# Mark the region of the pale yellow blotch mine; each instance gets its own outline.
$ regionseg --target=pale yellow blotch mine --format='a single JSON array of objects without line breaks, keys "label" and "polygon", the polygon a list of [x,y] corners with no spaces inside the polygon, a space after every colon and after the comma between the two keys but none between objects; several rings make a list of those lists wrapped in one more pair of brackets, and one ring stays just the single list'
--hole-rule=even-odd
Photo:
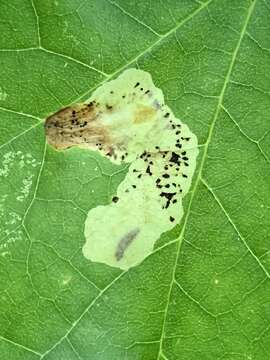
[{"label": "pale yellow blotch mine", "polygon": [[[154,244],[163,232],[170,230],[179,222],[183,214],[182,199],[184,195],[189,189],[198,151],[196,138],[187,127],[174,117],[169,108],[164,105],[164,99],[161,90],[155,87],[149,74],[143,71],[131,69],[126,71],[117,79],[102,86],[93,94],[92,99],[99,99],[96,101],[113,104],[117,109],[113,115],[109,113],[105,115],[104,121],[109,122],[113,137],[120,139],[125,146],[125,161],[130,161],[131,165],[125,179],[119,186],[117,192],[116,201],[106,206],[99,206],[89,211],[85,224],[85,234],[86,242],[83,248],[83,253],[85,257],[93,261],[103,263],[126,270],[139,263],[152,252]],[[170,161],[173,151],[176,155],[186,151],[187,165],[177,165],[174,161]],[[176,193],[170,201],[170,205],[166,208],[168,198],[161,196],[162,192],[167,194]],[[178,138],[183,148],[175,147]],[[129,103],[122,101],[127,97],[129,98]],[[164,178],[163,174],[169,174],[170,178]],[[147,171],[148,166],[152,175],[150,176]],[[181,136],[190,140],[181,140]],[[122,153],[120,148],[118,160]],[[161,179],[161,183],[157,183],[157,179]],[[182,132],[176,136],[178,130]],[[140,157],[144,152],[146,153],[142,158]],[[165,170],[167,164],[169,170]],[[169,188],[165,187],[169,183]]]},{"label": "pale yellow blotch mine", "polygon": [[187,126],[174,116],[171,110],[165,105],[162,91],[154,85],[150,74],[142,70],[127,69],[117,79],[106,83],[98,88],[85,104],[77,104],[61,110],[47,119],[45,125],[48,142],[57,149],[63,149],[73,146],[86,147],[108,157],[114,163],[126,162],[130,164],[126,177],[118,187],[116,194],[109,205],[96,207],[90,210],[85,221],[85,243],[82,250],[85,257],[90,260],[126,270],[138,264],[152,252],[155,243],[161,234],[173,228],[181,219],[183,214],[182,199],[189,190],[196,163],[196,158],[198,154],[197,139]]}]

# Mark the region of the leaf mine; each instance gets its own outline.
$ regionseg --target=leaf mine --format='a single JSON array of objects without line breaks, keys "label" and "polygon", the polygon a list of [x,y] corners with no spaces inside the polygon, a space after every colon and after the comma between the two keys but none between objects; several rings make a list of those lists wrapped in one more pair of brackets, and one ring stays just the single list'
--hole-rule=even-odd
[{"label": "leaf mine", "polygon": [[180,221],[183,215],[182,200],[190,187],[198,153],[197,138],[186,125],[176,118],[170,108],[165,105],[162,91],[155,86],[149,73],[135,69],[127,69],[118,78],[100,86],[87,102],[67,107],[48,117],[45,123],[45,129],[48,143],[60,151],[76,145],[96,151],[116,164],[123,162],[130,163],[128,173],[117,189],[117,194],[109,205],[96,207],[90,210],[86,219],[84,232],[86,241],[83,247],[83,255],[92,261],[103,263],[126,270],[138,264],[152,252],[154,244],[163,232],[170,230]]}]

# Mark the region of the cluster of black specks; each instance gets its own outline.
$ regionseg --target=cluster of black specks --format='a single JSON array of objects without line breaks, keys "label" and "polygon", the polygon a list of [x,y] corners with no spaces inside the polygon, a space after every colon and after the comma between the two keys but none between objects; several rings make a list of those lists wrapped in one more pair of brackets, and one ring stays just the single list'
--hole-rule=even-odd
[{"label": "cluster of black specks", "polygon": [[81,128],[85,127],[88,123],[89,122],[85,121],[84,122],[80,124],[80,126]]},{"label": "cluster of black specks", "polygon": [[[152,168],[152,167],[154,163],[152,160],[152,158],[153,154],[149,152],[145,151],[138,157],[143,160],[148,163],[147,164],[145,172],[145,175],[151,176],[153,175]],[[136,174],[136,178],[140,180],[143,176],[143,172],[134,168],[133,171],[134,174]],[[135,184],[131,184],[131,187],[135,189],[138,186]],[[126,189],[125,192],[129,192],[129,189]]]},{"label": "cluster of black specks", "polygon": [[[180,183],[181,181],[179,177],[184,178],[188,178],[188,175],[183,171],[185,167],[189,167],[189,158],[187,155],[187,151],[179,151],[182,147],[181,142],[191,140],[187,137],[176,138],[175,151],[162,151],[158,145],[154,148],[159,151],[155,154],[159,154],[165,161],[165,164],[163,168],[163,171],[155,181],[155,186],[159,191],[159,195],[163,200],[161,205],[163,209],[167,209],[178,202],[177,198],[177,194],[184,192]],[[174,134],[178,136],[181,132],[181,124],[174,125],[177,129]],[[148,159],[146,151],[139,156],[143,159]],[[171,215],[169,218],[170,222],[174,222],[176,220]],[[148,165],[146,169],[146,174],[149,174],[150,168]],[[151,176],[153,173],[151,170]],[[179,178],[180,182],[178,180]]]},{"label": "cluster of black specks", "polygon": [[54,122],[46,124],[46,127],[49,128],[55,127],[58,128],[62,129],[65,127],[57,120]]},{"label": "cluster of black specks", "polygon": [[[133,92],[132,89],[129,93],[125,93],[121,95],[120,95],[122,99],[126,99],[127,101],[127,103],[133,102],[135,97],[138,95],[147,95],[148,98],[151,98],[153,95],[150,89],[143,87],[143,85],[138,81],[134,83],[133,88]],[[93,100],[86,106],[91,106],[95,105],[97,107],[99,104],[94,100]],[[105,104],[106,109],[111,111],[112,109],[113,111],[113,106],[109,104]],[[157,108],[161,108],[164,107],[164,104],[160,104],[156,101],[152,104],[158,103],[158,104]],[[116,93],[115,92],[114,90],[110,90],[109,93],[110,94],[112,95]],[[166,114],[166,117],[169,116],[169,112],[167,116]]]},{"label": "cluster of black specks", "polygon": [[[138,81],[134,86],[134,88],[136,88],[140,86],[140,84]],[[145,89],[142,87],[140,87],[140,91],[143,91]],[[147,90],[147,94],[149,91],[151,90]],[[135,96],[135,93],[134,94]]]},{"label": "cluster of black specks", "polygon": [[71,127],[68,129],[72,130],[73,129],[73,125],[74,126],[81,128],[85,128],[83,127],[87,126],[88,122],[85,120],[82,122],[79,121],[77,116],[77,112],[74,110],[72,110],[72,114],[70,122],[71,123]]},{"label": "cluster of black specks", "polygon": [[[140,82],[136,82],[134,86],[134,89],[138,88],[141,91],[139,92],[144,92],[144,94],[149,96],[150,98],[152,94],[150,90],[151,89],[147,89],[145,90],[143,86],[141,86]],[[137,94],[134,92],[131,94],[134,96]]]},{"label": "cluster of black specks", "polygon": [[[144,172],[135,168],[132,170],[135,176],[134,179],[140,179],[144,176],[154,176],[154,170],[153,166],[156,158],[161,156],[165,160],[165,164],[163,168],[163,172],[159,174],[159,175],[155,181],[155,185],[159,192],[159,195],[162,200],[161,205],[163,209],[167,209],[178,202],[177,198],[177,194],[182,193],[182,189],[180,184],[177,180],[178,176],[186,178],[188,176],[181,171],[183,167],[182,164],[188,167],[188,159],[186,150],[179,153],[175,151],[161,151],[158,145],[154,149],[159,151],[153,153],[145,151],[138,157],[146,163]],[[130,186],[135,189],[136,187],[136,181]],[[172,223],[175,220],[171,215],[169,219]],[[129,192],[129,189],[126,189],[126,192]]]},{"label": "cluster of black specks", "polygon": [[149,152],[144,151],[140,156],[140,158],[144,160],[144,162],[147,162],[146,173],[147,174],[150,176],[154,175],[153,174],[152,169],[152,167],[154,163],[152,160],[153,156],[153,154]]},{"label": "cluster of black specks", "polygon": [[99,151],[102,151],[103,150],[102,143],[97,143],[95,144]]},{"label": "cluster of black specks", "polygon": [[[145,90],[143,86],[139,83],[141,82],[136,82],[133,87],[134,91],[126,94],[127,93],[122,94],[121,97],[123,99],[129,99],[131,95],[133,98],[137,95],[136,90],[138,89],[140,94],[141,93],[142,93],[146,95],[148,94],[149,97],[151,97],[151,91],[148,89]],[[105,105],[107,110],[113,110],[113,106],[109,104],[107,104]],[[92,101],[92,102],[87,105],[87,106],[91,106],[95,104],[96,106],[99,105],[95,102],[97,101]],[[114,90],[110,90],[109,94],[110,93],[112,95],[115,93]]]},{"label": "cluster of black specks", "polygon": [[167,209],[170,205],[171,202],[173,198],[177,193],[175,192],[166,192],[162,191],[160,194],[160,197],[165,197],[166,201],[165,207],[164,205],[163,208]]},{"label": "cluster of black specks", "polygon": [[[180,184],[176,184],[176,183],[172,181],[173,182],[166,180],[170,178],[170,174],[164,173],[166,174],[162,174],[163,181],[160,177],[156,181],[156,188],[161,189],[165,188],[164,190],[160,190],[159,196],[162,198],[165,198],[165,204],[161,206],[164,209],[168,209],[171,204],[175,204],[177,203],[177,199],[175,198],[177,194],[177,193],[181,193],[182,191]],[[164,183],[164,179],[166,179],[165,181]]]},{"label": "cluster of black specks", "polygon": [[[137,188],[140,181],[146,176],[155,177],[154,165],[156,157],[161,157],[165,163],[163,167],[163,170],[154,181],[156,187],[159,195],[162,200],[161,205],[163,209],[168,209],[179,201],[177,198],[177,194],[182,193],[181,183],[181,179],[189,177],[183,170],[189,166],[189,159],[187,155],[187,152],[182,149],[185,142],[189,141],[190,137],[181,136],[182,132],[182,125],[174,122],[170,113],[164,104],[159,104],[158,109],[161,109],[165,124],[167,121],[166,129],[172,130],[172,139],[175,138],[174,151],[163,149],[158,145],[155,146],[155,152],[144,151],[138,156],[145,163],[144,170],[136,168],[132,170],[134,174],[134,179],[129,188],[124,191],[129,192]],[[144,94],[151,98],[152,94],[149,89],[145,89],[139,81],[134,82],[133,89],[128,93],[121,94],[122,99],[127,99],[128,102],[138,94]],[[121,151],[120,158],[123,162],[128,154]],[[115,203],[119,201],[119,197],[115,196],[111,199]],[[105,154],[108,156],[115,156],[114,152],[109,151]],[[111,110],[114,108],[109,104],[105,104],[107,110]],[[169,221],[174,222],[175,218],[169,215]],[[109,94],[115,94],[112,89]],[[100,150],[101,144],[97,144]]]},{"label": "cluster of black specks", "polygon": [[[182,169],[180,167],[182,163],[186,167],[190,166],[189,165],[188,160],[189,162],[189,158],[186,156],[187,152],[185,151],[183,151],[179,154],[175,153],[177,152],[172,152],[171,156],[169,160],[170,164],[171,163],[170,167],[171,166],[177,165],[175,167],[176,172],[178,172]],[[188,177],[185,173],[181,172],[182,176],[182,177],[186,178]]]},{"label": "cluster of black specks", "polygon": [[124,161],[128,155],[128,153],[126,152],[121,155],[121,160]]}]

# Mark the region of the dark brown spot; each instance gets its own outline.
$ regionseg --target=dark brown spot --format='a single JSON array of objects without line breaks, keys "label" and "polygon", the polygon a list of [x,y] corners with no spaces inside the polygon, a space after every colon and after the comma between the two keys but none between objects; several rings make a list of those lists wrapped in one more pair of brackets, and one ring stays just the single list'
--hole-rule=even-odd
[{"label": "dark brown spot", "polygon": [[167,200],[167,204],[166,202],[165,208],[169,208],[168,207],[170,204],[170,202],[176,193],[175,192],[173,193],[161,192],[160,195],[161,197],[165,197]]},{"label": "dark brown spot", "polygon": [[150,169],[150,165],[149,164],[146,170],[146,174],[147,172],[151,177],[152,175],[152,173]]},{"label": "dark brown spot", "polygon": [[172,155],[169,161],[174,163],[179,164],[179,162],[180,156],[174,152],[172,152]]}]

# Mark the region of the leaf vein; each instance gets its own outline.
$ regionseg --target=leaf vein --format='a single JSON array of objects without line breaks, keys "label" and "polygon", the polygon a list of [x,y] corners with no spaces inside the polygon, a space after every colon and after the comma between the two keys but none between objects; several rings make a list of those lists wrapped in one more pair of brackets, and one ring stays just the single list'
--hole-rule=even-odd
[{"label": "leaf vein", "polygon": [[205,308],[205,307],[201,305],[199,301],[195,299],[182,287],[178,281],[174,279],[174,282],[184,295],[190,300],[194,303],[205,313],[211,316],[212,317],[216,318],[216,315],[211,312]]},{"label": "leaf vein", "polygon": [[29,132],[40,125],[40,123],[37,123],[35,124],[18,134],[17,135],[6,142],[0,145],[0,150],[4,147],[8,145],[14,141],[15,140]]},{"label": "leaf vein", "polygon": [[253,139],[245,133],[240,126],[233,117],[228,110],[228,108],[227,110],[223,104],[222,107],[222,108],[226,113],[230,119],[235,125],[242,135],[257,146],[261,154],[268,163],[270,164],[270,160],[264,152],[259,143],[261,140],[262,139],[256,140]]},{"label": "leaf vein", "polygon": [[35,16],[36,20],[37,32],[38,43],[38,47],[41,47],[41,40],[40,31],[39,16],[37,12],[36,6],[35,5],[34,0],[31,0],[31,5],[33,9]]},{"label": "leaf vein", "polygon": [[9,339],[0,335],[0,340],[4,341],[21,348],[25,350],[38,356],[42,355],[38,352],[30,348],[19,343]]},{"label": "leaf vein", "polygon": [[175,279],[175,274],[177,266],[182,242],[184,235],[185,230],[191,209],[193,201],[198,185],[200,181],[203,168],[205,163],[210,142],[211,141],[215,125],[219,115],[222,105],[226,89],[229,82],[230,78],[236,59],[241,44],[243,39],[246,32],[247,26],[255,5],[256,0],[250,5],[250,6],[247,12],[247,15],[241,31],[239,39],[237,43],[230,62],[223,86],[221,90],[215,113],[209,131],[202,158],[197,177],[195,181],[193,189],[191,193],[190,200],[187,209],[181,233],[179,237],[179,243],[178,248],[176,254],[174,266],[172,272],[172,279],[169,287],[167,304],[165,309],[164,316],[161,333],[159,353],[157,359],[161,356],[162,351],[165,332],[166,321],[169,308],[170,300],[173,286]]},{"label": "leaf vein", "polygon": [[139,19],[127,11],[121,6],[119,4],[112,0],[107,0],[107,2],[111,4],[113,6],[117,8],[126,15],[135,21],[139,24],[146,28],[156,35],[156,36],[161,37],[162,35],[157,32],[152,28],[148,25],[143,22]]},{"label": "leaf vein", "polygon": [[231,224],[241,240],[243,244],[244,244],[248,251],[252,256],[261,268],[267,277],[270,278],[270,274],[269,273],[263,265],[259,259],[252,250],[249,246],[242,234],[240,232],[230,216],[222,204],[220,200],[217,196],[214,191],[211,187],[206,181],[205,179],[201,178],[200,181],[204,184],[207,189],[212,195],[215,200],[225,215],[230,224]]},{"label": "leaf vein", "polygon": [[194,17],[210,4],[213,0],[208,0],[207,2],[203,3],[203,5],[195,10],[193,13],[188,16],[165,34],[161,36],[158,40],[153,43],[143,51],[139,54],[137,55],[124,65],[120,67],[112,73],[108,75],[105,79],[98,83],[96,85],[89,89],[79,97],[74,100],[73,102],[77,102],[79,101],[87,95],[92,92],[99,86],[111,79],[120,72],[127,67],[138,60],[141,57],[149,52],[156,46],[161,42],[171,35],[171,34],[175,32],[182,26]]},{"label": "leaf vein", "polygon": [[[49,349],[42,355],[41,359],[42,359],[51,351],[63,341],[71,332],[77,325],[79,322],[83,317],[94,305],[99,298],[108,290],[120,279],[121,279],[123,275],[124,275],[129,272],[128,271],[124,271],[121,273],[108,284],[105,288],[101,290],[98,294],[85,309],[78,318],[72,325],[69,330],[67,330],[65,334]],[[175,239],[154,250],[148,257],[159,251],[160,251],[166,247],[171,245],[177,242],[178,239]]]},{"label": "leaf vein", "polygon": [[95,71],[100,74],[104,76],[108,76],[108,74],[98,69],[83,62],[77,59],[67,55],[47,49],[42,46],[40,49],[45,52],[56,56],[62,57],[69,60],[77,63],[94,71]]}]

